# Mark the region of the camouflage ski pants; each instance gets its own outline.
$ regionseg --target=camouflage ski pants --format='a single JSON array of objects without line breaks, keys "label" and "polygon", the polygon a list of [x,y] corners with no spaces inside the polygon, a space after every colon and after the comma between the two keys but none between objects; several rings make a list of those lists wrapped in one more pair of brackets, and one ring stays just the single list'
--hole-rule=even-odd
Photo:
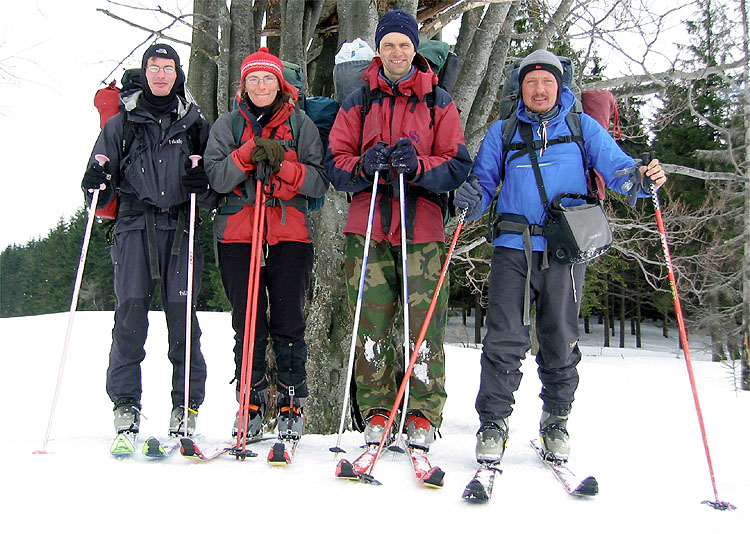
[{"label": "camouflage ski pants", "polygon": [[[392,409],[406,366],[401,338],[394,329],[398,327],[403,333],[403,310],[401,303],[403,295],[401,249],[385,241],[377,242],[371,241],[359,323],[354,374],[357,388],[356,400],[363,418],[373,409]],[[449,287],[447,276],[443,283],[435,309],[415,363],[409,384],[408,410],[418,410],[437,427],[441,425],[443,407],[446,399],[445,384],[445,357],[443,345],[445,333]],[[435,290],[445,256],[445,244],[440,242],[407,245],[410,353],[420,332]],[[350,308],[353,315],[356,308],[364,248],[364,235],[347,234],[345,269]]]}]

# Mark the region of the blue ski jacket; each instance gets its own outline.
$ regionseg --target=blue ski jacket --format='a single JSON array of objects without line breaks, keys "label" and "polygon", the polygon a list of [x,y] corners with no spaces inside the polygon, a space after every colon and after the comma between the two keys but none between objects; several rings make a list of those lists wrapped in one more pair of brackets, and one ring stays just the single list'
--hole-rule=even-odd
[{"label": "blue ski jacket", "polygon": [[[506,165],[504,181],[497,202],[497,214],[524,216],[529,224],[544,225],[546,218],[546,206],[542,203],[534,172],[527,153],[507,163],[515,151],[509,150],[507,159],[503,151],[503,121],[499,120],[491,126],[480,147],[471,174],[477,176],[483,192],[482,213],[490,205],[502,177],[501,166]],[[547,196],[550,202],[560,193],[587,193],[587,179],[580,148],[574,141],[550,145],[539,153],[539,163]],[[634,159],[624,153],[609,134],[596,120],[581,112],[581,125],[587,160],[587,168],[593,168],[601,174],[608,188],[623,194],[622,187],[628,176],[615,177],[615,171],[636,165]],[[575,96],[566,85],[562,90],[558,104],[560,111],[546,126],[546,136],[548,140],[572,134],[564,118],[575,106]],[[521,234],[500,234],[494,241],[492,245],[524,250]],[[531,123],[534,140],[541,139],[542,130],[539,122],[533,122],[527,114],[523,102],[519,99],[517,114],[520,127],[521,122]],[[546,247],[546,237],[532,235],[532,250],[543,251]],[[523,142],[518,127],[510,143]],[[565,199],[562,205],[571,205],[582,201]]]}]

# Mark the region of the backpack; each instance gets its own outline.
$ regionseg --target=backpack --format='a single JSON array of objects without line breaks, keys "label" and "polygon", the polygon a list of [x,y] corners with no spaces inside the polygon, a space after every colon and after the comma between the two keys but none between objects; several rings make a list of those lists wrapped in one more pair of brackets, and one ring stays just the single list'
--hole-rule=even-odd
[{"label": "backpack", "polygon": [[[285,80],[298,90],[298,101],[295,107],[295,111],[290,117],[290,127],[295,145],[299,129],[305,114],[310,118],[317,128],[323,145],[324,153],[328,150],[329,135],[339,109],[339,103],[332,98],[323,96],[308,96],[302,91],[303,73],[302,69],[299,65],[286,61],[282,61],[284,68],[283,75]],[[316,211],[322,208],[325,200],[325,195],[318,197],[308,197],[308,212]]]},{"label": "backpack", "polygon": [[418,51],[428,62],[433,70],[438,76],[438,85],[444,89],[450,94],[457,80],[460,69],[460,62],[458,56],[450,50],[450,45],[442,41],[434,40],[420,40]]},{"label": "backpack", "polygon": [[[612,135],[615,140],[620,140],[621,136],[619,121],[619,111],[616,103],[616,99],[612,92],[605,90],[587,90],[581,92],[581,100],[584,114],[585,113],[599,122],[605,130],[609,130],[610,122],[612,122]],[[596,192],[600,200],[604,200],[606,190],[606,186],[602,177],[595,169],[589,169],[589,189]]]},{"label": "backpack", "polygon": [[340,103],[350,94],[355,91],[360,89],[366,83],[362,78],[365,71],[370,64],[375,53],[366,42],[359,38],[355,38],[352,42],[344,42],[338,47],[334,59],[333,77],[336,100]]},{"label": "backpack", "polygon": [[[133,68],[125,71],[121,79],[122,88],[117,87],[115,79],[111,81],[109,85],[96,91],[94,98],[94,104],[100,115],[100,128],[103,128],[108,120],[124,110],[122,99],[127,96],[143,88],[142,70],[138,68]],[[122,140],[120,148],[120,159],[127,154],[135,139],[139,137],[139,129],[131,120],[125,120],[123,125]],[[95,215],[104,219],[116,219],[118,207],[118,199],[116,194],[106,206],[96,209]],[[194,153],[200,149],[200,132],[197,124],[193,123],[187,131],[189,141]],[[177,94],[186,98],[186,89],[184,81],[179,81],[176,90]]]}]

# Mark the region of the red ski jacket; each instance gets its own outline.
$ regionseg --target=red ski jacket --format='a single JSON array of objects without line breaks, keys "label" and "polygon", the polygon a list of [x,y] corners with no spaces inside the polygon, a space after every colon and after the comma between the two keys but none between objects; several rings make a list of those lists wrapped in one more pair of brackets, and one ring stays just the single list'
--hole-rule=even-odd
[{"label": "red ski jacket", "polygon": [[[372,183],[365,177],[361,168],[361,158],[369,148],[381,141],[391,146],[404,136],[410,138],[418,154],[419,169],[414,176],[407,177],[407,216],[407,232],[409,240],[413,244],[445,240],[443,209],[447,209],[446,193],[460,186],[466,180],[472,161],[466,148],[457,108],[447,92],[437,86],[437,77],[422,56],[417,53],[412,74],[394,84],[381,74],[382,61],[376,56],[363,75],[373,98],[363,124],[362,109],[367,94],[366,90],[353,91],[343,102],[331,131],[325,164],[329,179],[337,190],[354,193],[344,233],[366,234]],[[380,208],[373,219],[372,238],[377,241],[387,240],[395,245],[401,242],[397,175],[392,170],[381,173],[377,204]],[[390,198],[390,202],[380,202],[383,195]]]},{"label": "red ski jacket", "polygon": [[[205,166],[212,188],[224,195],[219,204],[214,224],[217,241],[228,243],[250,243],[255,206],[256,174],[257,169],[250,156],[255,145],[254,138],[258,136],[280,140],[292,141],[293,137],[289,122],[294,106],[292,99],[280,107],[265,127],[261,128],[244,103],[239,103],[239,110],[245,123],[239,144],[234,131],[238,111],[224,113],[217,120],[212,128],[205,154]],[[265,243],[273,245],[281,241],[310,242],[309,222],[307,212],[307,196],[318,197],[326,193],[329,183],[323,168],[323,149],[317,128],[310,118],[303,114],[295,147],[286,147],[285,158],[279,171],[273,174],[270,181],[274,188],[273,194],[266,203]]]}]

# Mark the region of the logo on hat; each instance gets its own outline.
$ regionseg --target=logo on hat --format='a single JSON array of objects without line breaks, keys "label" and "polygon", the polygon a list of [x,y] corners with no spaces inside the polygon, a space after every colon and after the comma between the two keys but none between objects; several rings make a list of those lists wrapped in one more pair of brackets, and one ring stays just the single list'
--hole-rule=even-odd
[{"label": "logo on hat", "polygon": [[154,51],[156,53],[167,55],[168,54],[167,50],[163,48],[159,48]]}]

